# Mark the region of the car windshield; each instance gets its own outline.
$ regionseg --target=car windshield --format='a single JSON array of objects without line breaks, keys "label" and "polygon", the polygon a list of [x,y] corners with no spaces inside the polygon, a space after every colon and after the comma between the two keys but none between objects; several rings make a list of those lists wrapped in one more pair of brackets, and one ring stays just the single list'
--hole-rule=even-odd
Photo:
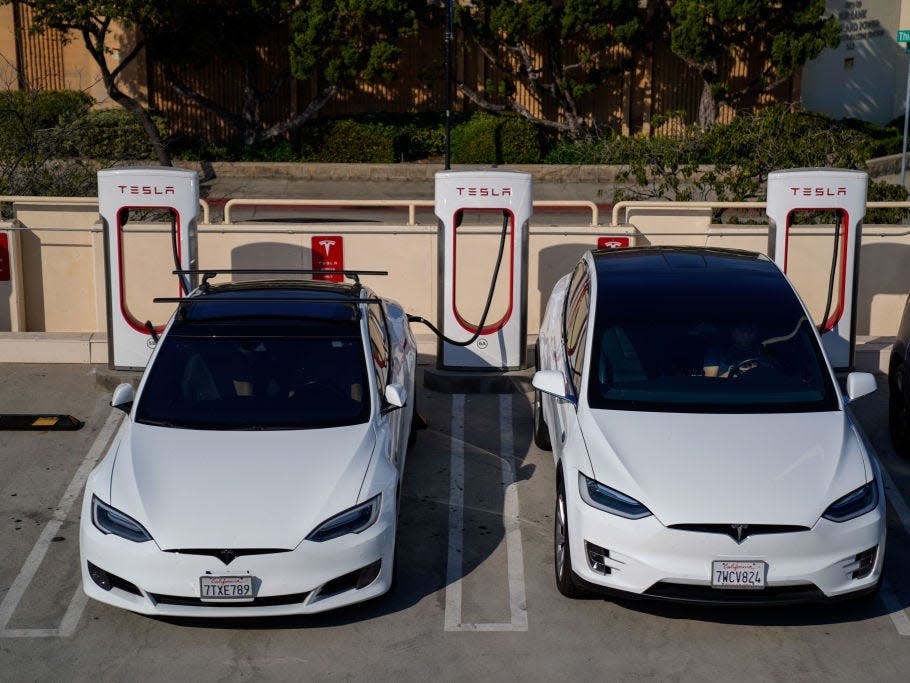
[{"label": "car windshield", "polygon": [[321,428],[362,423],[368,419],[370,406],[363,347],[358,324],[270,324],[267,320],[244,324],[229,321],[209,324],[176,325],[165,338],[147,378],[137,408],[136,421],[143,424],[193,429],[244,430]]},{"label": "car windshield", "polygon": [[772,278],[748,276],[736,282],[736,273],[728,274],[729,282],[705,272],[684,281],[652,274],[635,282],[605,282],[600,286],[591,353],[588,398],[592,408],[689,412],[791,412],[837,410],[836,393],[809,319],[787,282],[778,275]]}]

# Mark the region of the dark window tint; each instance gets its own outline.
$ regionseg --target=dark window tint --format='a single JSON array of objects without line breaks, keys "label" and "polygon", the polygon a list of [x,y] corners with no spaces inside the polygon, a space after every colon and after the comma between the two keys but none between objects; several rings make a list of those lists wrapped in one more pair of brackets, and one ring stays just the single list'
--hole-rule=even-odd
[{"label": "dark window tint", "polygon": [[369,304],[368,327],[371,349],[371,356],[379,393],[382,397],[388,380],[390,358],[388,344],[388,336],[383,312],[378,304]]},{"label": "dark window tint", "polygon": [[368,385],[366,381],[364,351],[358,328],[354,323],[338,330],[328,327],[311,330],[296,328],[295,332],[285,329],[273,337],[266,326],[219,326],[215,330],[191,325],[171,332],[164,340],[149,375],[137,409],[137,422],[195,429],[306,429],[354,424],[366,421],[369,415]]},{"label": "dark window tint", "polygon": [[566,303],[565,328],[565,346],[572,385],[577,395],[580,388],[581,378],[584,366],[586,346],[588,321],[590,308],[590,282],[582,263],[573,276]]},{"label": "dark window tint", "polygon": [[837,410],[836,394],[811,323],[789,285],[780,274],[703,270],[682,275],[652,272],[645,277],[642,273],[604,274],[599,281],[588,396],[591,406],[597,408],[705,412],[777,412]]}]

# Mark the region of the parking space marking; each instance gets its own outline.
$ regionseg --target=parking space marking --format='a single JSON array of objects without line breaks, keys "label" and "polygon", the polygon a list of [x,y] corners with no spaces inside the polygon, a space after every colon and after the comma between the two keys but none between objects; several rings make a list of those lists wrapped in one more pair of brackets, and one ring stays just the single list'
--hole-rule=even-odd
[{"label": "parking space marking", "polygon": [[54,538],[76,502],[81,495],[88,476],[104,452],[111,438],[120,424],[123,413],[118,410],[112,410],[63,495],[54,511],[0,605],[0,638],[69,636],[73,633],[87,601],[80,600],[81,584],[68,607],[60,626],[55,629],[6,629],[28,587],[36,574]]},{"label": "parking space marking", "polygon": [[512,394],[503,394],[499,400],[501,481],[504,493],[503,516],[506,546],[510,605],[510,623],[462,623],[462,591],[464,515],[464,441],[465,395],[453,395],[452,402],[449,528],[445,622],[445,631],[476,631],[480,632],[527,631],[528,628],[519,509],[514,466],[514,440],[512,418]]},{"label": "parking space marking", "polygon": [[465,396],[460,394],[452,395],[452,409],[451,420],[449,513],[448,528],[448,551],[446,585],[445,631],[461,631],[462,579],[462,568],[464,480],[464,412]]}]

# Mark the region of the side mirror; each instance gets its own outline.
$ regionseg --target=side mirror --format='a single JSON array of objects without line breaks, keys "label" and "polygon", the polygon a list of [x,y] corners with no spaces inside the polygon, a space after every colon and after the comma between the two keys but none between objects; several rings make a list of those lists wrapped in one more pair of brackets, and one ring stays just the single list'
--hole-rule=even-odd
[{"label": "side mirror", "polygon": [[395,408],[401,408],[405,406],[407,398],[407,393],[403,385],[397,384],[388,384],[385,390],[385,399],[389,405]]},{"label": "side mirror", "polygon": [[848,399],[851,401],[876,391],[877,387],[877,383],[875,377],[872,373],[862,372],[852,372],[847,375],[846,386]]},{"label": "side mirror", "polygon": [[532,379],[532,385],[540,391],[563,400],[573,401],[566,389],[566,385],[564,377],[562,373],[554,370],[542,370],[536,372]]},{"label": "side mirror", "polygon": [[111,406],[120,410],[128,414],[131,410],[135,395],[132,385],[128,383],[120,383],[115,389],[112,395]]}]

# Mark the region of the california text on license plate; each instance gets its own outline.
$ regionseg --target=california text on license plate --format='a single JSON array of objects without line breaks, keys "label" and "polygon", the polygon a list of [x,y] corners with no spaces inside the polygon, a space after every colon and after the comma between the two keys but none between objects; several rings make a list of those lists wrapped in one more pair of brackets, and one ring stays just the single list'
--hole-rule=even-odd
[{"label": "california text on license plate", "polygon": [[253,593],[252,576],[201,576],[200,581],[200,600],[205,601],[217,602],[226,601],[250,601],[254,599]]},{"label": "california text on license plate", "polygon": [[713,561],[712,566],[712,587],[719,588],[750,589],[765,589],[765,579],[768,565],[762,561]]}]

